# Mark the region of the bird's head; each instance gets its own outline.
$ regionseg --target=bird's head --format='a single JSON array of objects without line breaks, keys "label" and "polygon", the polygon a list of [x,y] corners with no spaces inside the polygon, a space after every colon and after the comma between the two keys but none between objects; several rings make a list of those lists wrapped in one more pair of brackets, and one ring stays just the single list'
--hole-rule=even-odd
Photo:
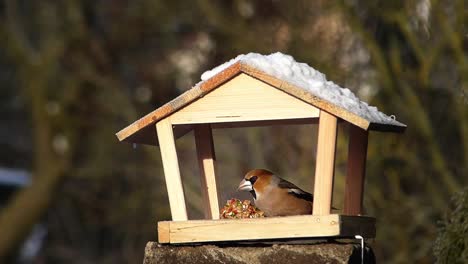
[{"label": "bird's head", "polygon": [[250,171],[245,175],[243,180],[239,183],[238,191],[247,191],[251,192],[254,197],[255,199],[256,197],[256,192],[261,191],[271,182],[271,177],[272,179],[273,174],[272,172],[264,169],[255,169]]}]

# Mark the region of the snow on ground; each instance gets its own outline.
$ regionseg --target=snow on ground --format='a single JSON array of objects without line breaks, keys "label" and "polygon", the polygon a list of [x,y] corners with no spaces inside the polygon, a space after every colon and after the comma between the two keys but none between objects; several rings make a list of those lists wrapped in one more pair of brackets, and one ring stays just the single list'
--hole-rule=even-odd
[{"label": "snow on ground", "polygon": [[305,90],[331,103],[358,115],[366,119],[371,122],[376,123],[404,126],[403,124],[381,112],[376,107],[371,106],[357,98],[353,92],[346,88],[343,88],[332,82],[327,80],[325,75],[306,64],[295,61],[292,56],[278,52],[268,55],[263,55],[255,53],[242,54],[231,60],[210,70],[203,73],[201,77],[202,81],[206,81],[235,63],[239,61],[262,71],[277,78],[287,82]]}]

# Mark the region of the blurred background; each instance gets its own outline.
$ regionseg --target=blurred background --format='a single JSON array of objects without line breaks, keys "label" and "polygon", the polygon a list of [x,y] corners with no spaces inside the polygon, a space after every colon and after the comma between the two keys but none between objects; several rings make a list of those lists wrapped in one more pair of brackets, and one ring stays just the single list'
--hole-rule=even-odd
[{"label": "blurred background", "polygon": [[[409,126],[404,134],[370,133],[365,192],[366,213],[378,218],[377,237],[372,245],[380,263],[434,263],[433,249],[440,223],[452,209],[451,197],[467,185],[468,162],[468,14],[464,0],[443,1],[421,0],[395,1],[375,0],[289,1],[267,0],[192,1],[122,0],[77,0],[57,1],[5,0],[0,3],[0,262],[4,263],[142,263],[145,242],[157,240],[156,221],[170,219],[167,196],[158,148],[119,143],[114,134],[135,120],[187,90],[200,80],[201,73],[242,53],[255,52],[266,54],[278,51],[288,54],[326,74],[328,79],[349,88],[361,98]],[[250,198],[234,192],[245,171],[255,167],[266,167],[309,191],[313,190],[314,161],[317,134],[315,125],[303,126],[216,130],[214,136],[219,165],[220,203],[231,197]],[[202,218],[202,205],[193,135],[189,134],[176,141],[190,218]],[[346,168],[347,143],[346,128],[339,127],[334,204],[341,209]]]}]

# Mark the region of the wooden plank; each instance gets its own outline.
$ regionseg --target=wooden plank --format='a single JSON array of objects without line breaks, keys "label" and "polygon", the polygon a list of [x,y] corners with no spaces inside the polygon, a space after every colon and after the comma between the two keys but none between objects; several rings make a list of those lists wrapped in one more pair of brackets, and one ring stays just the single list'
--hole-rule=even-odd
[{"label": "wooden plank", "polygon": [[368,131],[363,130],[356,126],[350,125],[349,132],[349,145],[348,152],[347,173],[345,185],[344,210],[344,214],[351,215],[358,215],[362,214],[363,195],[366,165],[366,159],[368,139]]},{"label": "wooden plank", "polygon": [[339,235],[339,219],[338,215],[330,215],[326,217],[304,216],[281,217],[257,219],[228,220],[172,222],[169,236],[171,243],[198,242],[236,240],[267,239],[284,238],[284,237],[297,238],[316,236],[322,237]]},{"label": "wooden plank", "polygon": [[200,176],[202,192],[204,202],[205,218],[208,219],[219,219],[220,208],[219,208],[216,179],[216,160],[214,148],[212,132],[209,124],[202,124],[200,125],[195,125],[195,139],[200,172]]},{"label": "wooden plank", "polygon": [[364,216],[354,216],[340,215],[340,224],[341,222],[340,236],[347,237],[353,237],[353,239],[355,235],[360,235],[365,238],[375,238],[376,234],[376,219],[372,217]]},{"label": "wooden plank", "polygon": [[257,121],[235,122],[228,122],[210,124],[213,129],[240,128],[249,127],[258,127],[273,126],[296,125],[309,125],[318,123],[318,118],[304,118],[300,119],[289,119],[273,120]]},{"label": "wooden plank", "polygon": [[166,221],[160,221],[162,222],[158,222],[158,239],[159,243],[170,243],[170,238],[169,234],[170,230],[170,223],[172,222]]},{"label": "wooden plank", "polygon": [[377,123],[370,123],[367,130],[370,131],[388,132],[399,133],[404,133],[407,127],[408,126],[404,125],[400,126],[383,124]]},{"label": "wooden plank", "polygon": [[[359,234],[367,238],[375,237],[375,219],[368,217],[349,216],[345,217],[337,214],[328,215],[314,216],[310,215],[248,219],[197,220],[185,221],[176,221],[170,222],[169,230],[162,228],[158,228],[158,232],[163,233],[162,238],[169,237],[170,243],[188,243],[230,241],[260,240],[265,239],[289,239],[331,237],[352,237]],[[167,242],[158,241],[162,244]]]},{"label": "wooden plank", "polygon": [[173,220],[187,220],[187,214],[185,201],[183,187],[181,179],[173,131],[172,125],[167,118],[156,123],[156,127],[160,148],[166,184],[172,217]]},{"label": "wooden plank", "polygon": [[334,116],[322,110],[320,114],[318,133],[317,156],[315,174],[314,196],[313,207],[313,215],[325,215],[330,214],[331,210],[333,186],[334,171],[337,130],[337,118]]},{"label": "wooden plank", "polygon": [[285,119],[308,118],[318,117],[319,109],[285,93],[264,82],[260,81],[245,74],[239,74],[239,75],[225,83],[215,90],[209,93],[202,98],[183,108],[170,116],[172,124],[192,124],[230,122]]}]

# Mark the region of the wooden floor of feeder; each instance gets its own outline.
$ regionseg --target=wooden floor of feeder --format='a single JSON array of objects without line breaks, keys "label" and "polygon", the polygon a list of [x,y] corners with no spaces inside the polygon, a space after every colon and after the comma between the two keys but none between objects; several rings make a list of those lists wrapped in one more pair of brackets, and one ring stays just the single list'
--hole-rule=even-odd
[{"label": "wooden floor of feeder", "polygon": [[353,216],[334,214],[329,215],[308,215],[284,217],[274,217],[251,219],[232,219],[210,220],[168,221],[158,222],[158,237],[159,243],[169,243],[173,244],[184,243],[235,241],[270,239],[321,238],[322,237],[348,238],[360,235],[365,238],[374,238],[376,233],[375,224],[375,218],[364,216]]}]

